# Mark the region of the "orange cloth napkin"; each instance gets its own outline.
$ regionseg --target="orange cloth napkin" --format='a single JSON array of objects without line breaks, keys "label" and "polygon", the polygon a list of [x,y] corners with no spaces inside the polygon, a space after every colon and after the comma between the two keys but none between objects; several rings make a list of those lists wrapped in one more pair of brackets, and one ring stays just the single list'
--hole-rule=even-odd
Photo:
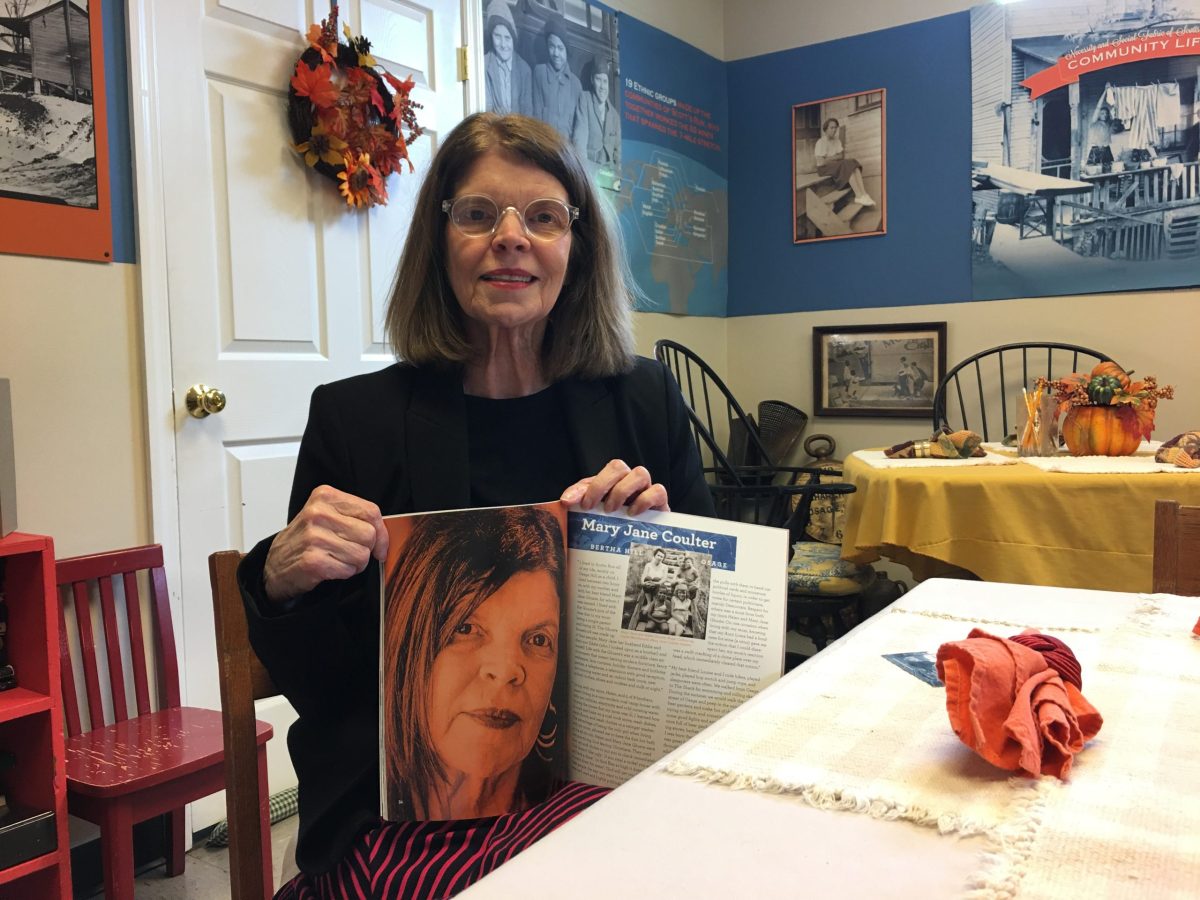
[{"label": "orange cloth napkin", "polygon": [[1038,651],[974,628],[965,640],[943,644],[937,652],[937,671],[945,685],[947,709],[952,729],[963,742],[993,764],[1006,770],[1066,778],[1074,757],[1101,728],[1102,717],[1073,684],[1065,683]]}]

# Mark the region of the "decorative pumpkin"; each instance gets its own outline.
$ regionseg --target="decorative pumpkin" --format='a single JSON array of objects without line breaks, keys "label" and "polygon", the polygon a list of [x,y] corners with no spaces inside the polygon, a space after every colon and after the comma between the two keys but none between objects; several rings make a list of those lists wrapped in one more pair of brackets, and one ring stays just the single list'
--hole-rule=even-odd
[{"label": "decorative pumpkin", "polygon": [[1103,406],[1110,404],[1115,394],[1122,390],[1122,384],[1115,375],[1098,375],[1091,378],[1087,385],[1087,391],[1089,399],[1092,404]]},{"label": "decorative pumpkin", "polygon": [[1121,456],[1133,454],[1141,442],[1141,431],[1135,410],[1130,405],[1113,405],[1107,406],[1086,405],[1070,407],[1061,426],[1061,433],[1071,454],[1075,456],[1093,455],[1112,456]]},{"label": "decorative pumpkin", "polygon": [[1118,456],[1134,454],[1143,438],[1149,441],[1153,428],[1158,400],[1173,398],[1173,388],[1169,386],[1159,387],[1153,375],[1134,382],[1128,373],[1114,362],[1101,362],[1089,374],[1073,373],[1056,380],[1037,378],[1038,389],[1051,388],[1058,403],[1058,415],[1065,414],[1060,432],[1070,452],[1075,456],[1092,455]]}]

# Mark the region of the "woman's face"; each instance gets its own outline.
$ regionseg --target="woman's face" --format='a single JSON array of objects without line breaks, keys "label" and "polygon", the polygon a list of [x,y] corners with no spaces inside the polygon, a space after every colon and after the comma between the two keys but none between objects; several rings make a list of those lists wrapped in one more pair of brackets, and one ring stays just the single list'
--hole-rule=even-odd
[{"label": "woman's face", "polygon": [[1100,109],[1098,116],[1100,122],[1109,122],[1111,118],[1111,114],[1109,109],[1106,106]]},{"label": "woman's face", "polygon": [[653,561],[656,563],[661,563],[665,560],[665,555],[662,551],[658,550],[653,553]]},{"label": "woman's face", "polygon": [[447,769],[452,783],[457,773],[479,778],[497,777],[520,765],[533,747],[547,709],[556,672],[559,637],[559,601],[552,577],[544,571],[515,574],[457,627],[451,641],[434,659],[430,680],[429,731],[433,748]]},{"label": "woman's face", "polygon": [[447,277],[468,323],[468,334],[477,329],[542,327],[556,302],[565,278],[572,241],[570,229],[563,237],[550,241],[536,240],[525,233],[522,219],[526,205],[534,199],[551,198],[571,203],[564,186],[553,176],[528,161],[497,151],[489,151],[475,161],[455,190],[454,198],[474,193],[491,197],[501,209],[512,205],[518,212],[502,214],[495,232],[489,236],[466,236],[446,218]]},{"label": "woman's face", "polygon": [[825,124],[825,134],[831,138],[835,137],[838,131],[839,126],[836,120],[831,120]]},{"label": "woman's face", "polygon": [[513,35],[506,25],[497,24],[493,30],[492,35],[492,41],[494,50],[498,58],[504,62],[508,62],[512,55],[513,49]]}]

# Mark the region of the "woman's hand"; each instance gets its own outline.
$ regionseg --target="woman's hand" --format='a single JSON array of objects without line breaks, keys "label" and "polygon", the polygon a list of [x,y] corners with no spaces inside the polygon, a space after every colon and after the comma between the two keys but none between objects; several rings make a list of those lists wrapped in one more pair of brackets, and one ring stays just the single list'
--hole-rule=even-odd
[{"label": "woman's hand", "polygon": [[382,561],[386,556],[389,540],[378,505],[322,484],[315,489],[304,506],[284,530],[277,534],[268,553],[264,568],[264,582],[268,600],[282,602],[310,591],[323,581],[346,579],[364,570],[372,557]]},{"label": "woman's hand", "polygon": [[635,516],[652,509],[669,511],[667,491],[661,483],[653,483],[647,469],[641,465],[631,469],[623,460],[613,459],[596,475],[581,480],[567,489],[561,496],[561,502],[567,505],[579,504],[584,510],[589,510],[602,503],[605,512],[611,512],[628,504],[628,513]]}]

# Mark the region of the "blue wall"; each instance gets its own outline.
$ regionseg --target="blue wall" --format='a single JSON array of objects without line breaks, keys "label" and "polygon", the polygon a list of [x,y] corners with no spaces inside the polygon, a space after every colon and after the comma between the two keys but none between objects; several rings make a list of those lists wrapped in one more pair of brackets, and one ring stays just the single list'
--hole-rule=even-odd
[{"label": "blue wall", "polygon": [[[730,216],[728,315],[732,316],[848,308],[897,306],[971,300],[970,201],[971,118],[969,13],[961,13],[858,36],[728,63]],[[791,181],[791,105],[885,87],[887,234],[873,237],[793,244]]]}]

